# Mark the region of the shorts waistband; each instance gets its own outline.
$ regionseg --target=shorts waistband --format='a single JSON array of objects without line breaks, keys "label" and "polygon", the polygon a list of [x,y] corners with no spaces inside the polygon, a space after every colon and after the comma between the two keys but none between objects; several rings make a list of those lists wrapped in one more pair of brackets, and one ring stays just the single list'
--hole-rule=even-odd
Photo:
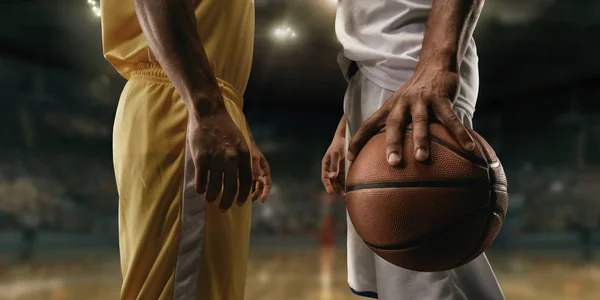
[{"label": "shorts waistband", "polygon": [[[138,63],[135,69],[131,73],[131,79],[138,78],[143,78],[147,80],[150,80],[163,83],[172,84],[165,71],[158,64],[154,63]],[[243,107],[243,96],[233,85],[222,79],[217,77],[217,81],[222,93],[222,96],[234,102],[241,108]]]}]

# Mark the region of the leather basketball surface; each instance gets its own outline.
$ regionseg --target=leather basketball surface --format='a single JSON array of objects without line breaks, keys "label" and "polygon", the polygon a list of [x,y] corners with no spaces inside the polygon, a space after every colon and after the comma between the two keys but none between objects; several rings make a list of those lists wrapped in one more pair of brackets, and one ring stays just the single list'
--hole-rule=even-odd
[{"label": "leather basketball surface", "polygon": [[396,168],[389,165],[386,159],[386,144],[385,133],[376,134],[363,148],[350,167],[346,181],[346,197],[349,216],[357,232],[374,252],[391,263],[410,270],[430,272],[448,270],[465,264],[477,257],[495,240],[502,226],[508,202],[506,176],[499,160],[491,146],[476,131],[470,131],[478,147],[471,153],[466,151],[441,124],[431,123],[430,128],[430,159],[424,163],[415,161],[411,127],[406,131],[402,165]]}]

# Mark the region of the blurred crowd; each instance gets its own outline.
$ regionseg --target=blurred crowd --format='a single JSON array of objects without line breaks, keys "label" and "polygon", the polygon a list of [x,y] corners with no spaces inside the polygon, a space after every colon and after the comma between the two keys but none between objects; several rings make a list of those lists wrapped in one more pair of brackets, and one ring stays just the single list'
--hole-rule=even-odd
[{"label": "blurred crowd", "polygon": [[95,159],[87,155],[60,154],[48,155],[26,155],[19,153],[4,153],[0,162],[0,231],[19,231],[24,227],[34,228],[43,231],[89,233],[110,230],[112,220],[116,218],[117,197],[111,165],[100,159]]},{"label": "blurred crowd", "polygon": [[[64,154],[48,156],[13,153],[4,155],[0,163],[0,231],[19,231],[25,228],[36,228],[41,231],[91,233],[115,231],[118,201],[110,158],[95,158],[85,155]],[[600,169],[588,168],[583,169],[565,168],[537,168],[529,163],[524,163],[519,167],[507,170],[509,181],[509,210],[504,228],[505,233],[511,236],[531,232],[555,233],[593,231],[600,229],[600,186],[594,178],[600,178]],[[345,231],[345,214],[343,198],[327,196],[318,181],[284,177],[276,180],[269,200],[263,205],[254,205],[253,235],[295,235],[314,236],[323,230],[325,216],[332,221],[329,225],[336,235],[343,235]]]}]

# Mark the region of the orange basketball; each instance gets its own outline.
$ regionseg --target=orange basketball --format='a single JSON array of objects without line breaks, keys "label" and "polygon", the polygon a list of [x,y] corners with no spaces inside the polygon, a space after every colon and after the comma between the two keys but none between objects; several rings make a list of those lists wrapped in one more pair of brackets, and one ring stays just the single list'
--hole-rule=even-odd
[{"label": "orange basketball", "polygon": [[508,202],[507,181],[502,165],[491,146],[475,131],[470,132],[477,146],[472,153],[465,151],[449,132],[441,124],[431,123],[430,128],[430,158],[425,164],[415,160],[411,125],[407,130],[405,136],[403,162],[400,167],[391,167],[386,160],[386,138],[383,132],[376,135],[365,145],[349,168],[346,183],[346,196],[348,212],[356,231],[370,248],[377,254],[394,265],[411,270],[427,272],[449,270],[470,262],[482,253],[496,238],[503,224]]}]

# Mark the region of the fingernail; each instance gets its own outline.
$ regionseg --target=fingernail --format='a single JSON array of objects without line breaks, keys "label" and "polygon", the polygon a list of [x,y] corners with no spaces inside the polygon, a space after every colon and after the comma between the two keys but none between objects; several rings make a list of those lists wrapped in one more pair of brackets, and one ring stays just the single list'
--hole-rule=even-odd
[{"label": "fingernail", "polygon": [[416,152],[416,157],[420,159],[426,159],[428,155],[428,153],[426,149],[422,148],[418,148]]},{"label": "fingernail", "polygon": [[330,178],[334,178],[336,174],[335,172],[330,172],[329,175]]},{"label": "fingernail", "polygon": [[465,144],[465,148],[468,150],[473,150],[475,147],[474,143],[470,141],[466,143]]},{"label": "fingernail", "polygon": [[400,159],[400,157],[397,152],[390,152],[388,156],[388,162],[391,164],[395,164],[399,163]]}]

